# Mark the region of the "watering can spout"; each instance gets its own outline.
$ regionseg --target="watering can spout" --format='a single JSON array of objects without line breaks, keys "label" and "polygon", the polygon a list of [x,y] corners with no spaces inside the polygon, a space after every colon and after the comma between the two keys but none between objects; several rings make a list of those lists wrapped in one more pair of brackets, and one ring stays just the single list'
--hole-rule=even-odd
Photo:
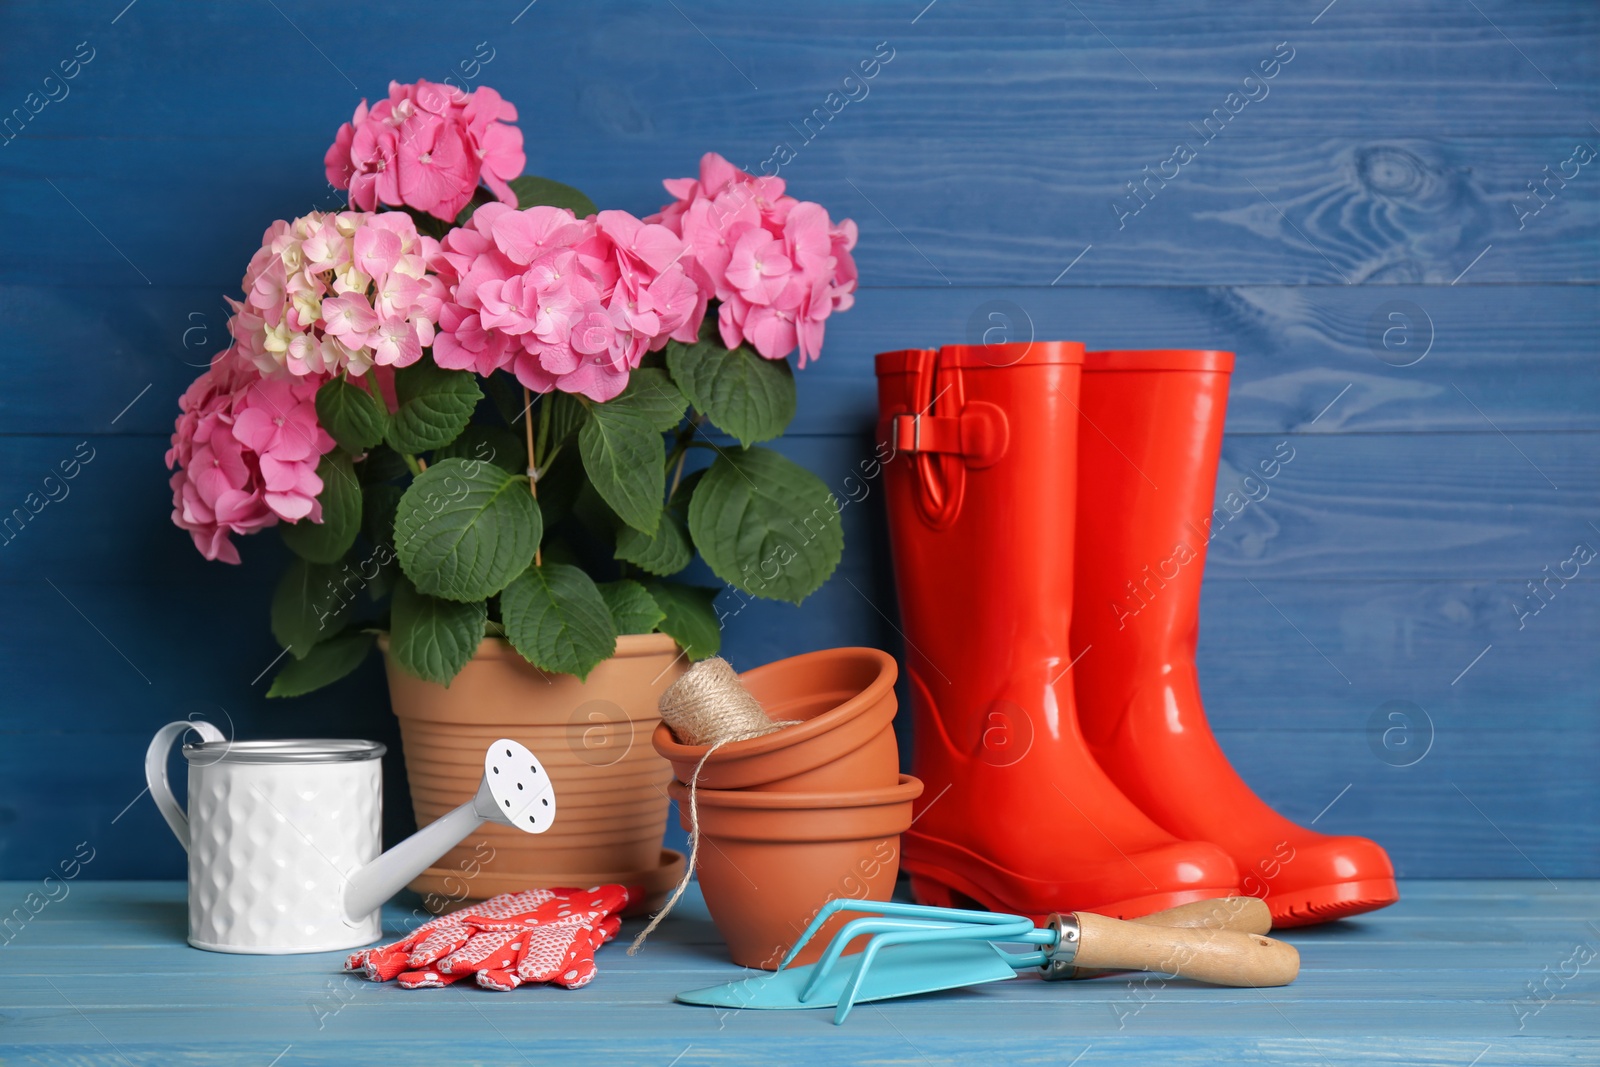
[{"label": "watering can spout", "polygon": [[484,776],[474,797],[425,827],[349,875],[342,900],[347,921],[357,922],[376,911],[380,906],[486,821],[498,822],[531,833],[541,833],[553,823],[556,812],[556,798],[547,772],[527,747],[504,737],[490,745],[485,755]]}]

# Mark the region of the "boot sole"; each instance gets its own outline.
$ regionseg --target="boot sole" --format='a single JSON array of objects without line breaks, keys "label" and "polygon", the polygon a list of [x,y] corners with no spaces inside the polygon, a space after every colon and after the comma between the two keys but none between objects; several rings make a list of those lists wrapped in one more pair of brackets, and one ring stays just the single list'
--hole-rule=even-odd
[{"label": "boot sole", "polygon": [[1323,885],[1267,898],[1274,928],[1285,928],[1314,925],[1376,910],[1396,903],[1400,897],[1396,882],[1391,877]]},{"label": "boot sole", "polygon": [[[949,871],[920,864],[901,863],[910,876],[912,894],[918,903],[933,906],[1026,915],[1037,924],[1045,922],[1050,912],[1009,903],[966,878]],[[1240,891],[1236,885],[1156,893],[1114,902],[1073,907],[1057,906],[1049,911],[1085,911],[1120,919],[1131,919],[1192,902],[1238,895]],[[1006,872],[995,871],[1003,877]]]}]

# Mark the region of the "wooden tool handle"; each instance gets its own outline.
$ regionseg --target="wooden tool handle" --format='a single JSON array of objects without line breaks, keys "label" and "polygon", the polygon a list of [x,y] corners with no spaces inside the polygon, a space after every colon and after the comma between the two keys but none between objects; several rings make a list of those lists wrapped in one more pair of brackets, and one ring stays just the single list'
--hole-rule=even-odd
[{"label": "wooden tool handle", "polygon": [[[1232,930],[1248,934],[1265,934],[1271,930],[1271,913],[1265,902],[1258,898],[1243,896],[1202,900],[1132,919],[1128,921],[1144,925],[1184,928],[1203,928]],[[1053,973],[1053,978],[1086,979],[1100,976],[1109,972],[1081,967],[1074,967]]]},{"label": "wooden tool handle", "polygon": [[1080,968],[1141,970],[1162,973],[1226,986],[1263,987],[1286,985],[1294,980],[1299,970],[1299,954],[1291,945],[1260,935],[1227,930],[1154,926],[1122,921],[1088,913],[1076,913],[1081,938],[1073,963]]},{"label": "wooden tool handle", "polygon": [[1181,928],[1203,928],[1229,930],[1250,934],[1267,934],[1271,929],[1271,912],[1265,902],[1259,898],[1248,896],[1236,896],[1198,901],[1129,920],[1137,924]]}]

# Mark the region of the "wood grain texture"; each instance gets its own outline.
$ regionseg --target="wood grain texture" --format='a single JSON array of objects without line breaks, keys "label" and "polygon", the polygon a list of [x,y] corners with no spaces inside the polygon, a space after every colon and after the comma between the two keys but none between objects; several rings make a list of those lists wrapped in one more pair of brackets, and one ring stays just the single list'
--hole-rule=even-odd
[{"label": "wood grain texture", "polygon": [[1254,897],[1232,897],[1213,900],[1198,901],[1128,920],[1136,924],[1184,928],[1226,929],[1245,933],[1266,934],[1271,930],[1270,910],[1262,899]]},{"label": "wood grain texture", "polygon": [[[1450,282],[1491,243],[1473,278],[1506,282],[1594,280],[1600,185],[1584,169],[1550,189],[1551,204],[1525,220],[1514,207],[1581,142],[1594,144],[1596,14],[1585,6],[1457,5],[1438,0],[1400,12],[1258,13],[1223,4],[1169,4],[1137,15],[1104,2],[1067,9],[1044,2],[933,11],[919,20],[833,0],[751,18],[732,0],[673,8],[636,3],[530,11],[514,25],[497,7],[461,4],[438,37],[414,32],[434,12],[417,0],[395,5],[381,27],[362,22],[363,54],[337,47],[341,23],[304,4],[223,11],[179,3],[110,21],[87,3],[14,13],[8,36],[37,45],[37,58],[4,74],[0,98],[20,105],[54,60],[84,38],[96,52],[59,103],[46,105],[6,147],[13,184],[0,207],[0,224],[37,251],[28,264],[0,263],[0,281],[31,283],[41,270],[63,284],[89,275],[108,285],[234,283],[266,221],[329,202],[319,163],[332,129],[395,76],[445,78],[482,45],[496,57],[476,74],[538,116],[537,168],[586,189],[600,202],[643,212],[660,204],[659,177],[688,173],[706,146],[754,168],[782,141],[797,153],[783,171],[798,191],[862,222],[861,275],[873,284],[1049,285],[1087,244],[1096,247],[1060,284]],[[1111,205],[1184,142],[1198,152],[1176,178],[1145,190],[1152,202],[1120,226]],[[827,124],[805,123],[881,40],[894,56]],[[1284,41],[1295,52],[1260,99],[1231,114],[1227,97]],[[204,233],[177,230],[166,221],[185,210],[209,221]]]},{"label": "wood grain texture", "polygon": [[[795,1063],[953,1064],[1013,1059],[1118,1064],[1256,1062],[1333,1065],[1382,1062],[1460,1067],[1478,1056],[1479,1067],[1589,1062],[1600,1049],[1600,995],[1591,966],[1566,979],[1575,947],[1600,944],[1593,920],[1600,893],[1595,882],[1403,882],[1397,906],[1328,927],[1282,932],[1302,956],[1301,976],[1292,986],[1269,990],[1227,989],[1127,975],[1049,984],[1032,977],[862,1007],[842,1028],[832,1026],[830,1011],[724,1012],[672,1003],[676,991],[739,979],[694,888],[638,957],[621,951],[640,923],[626,923],[619,941],[600,950],[598,979],[580,992],[536,987],[499,995],[472,988],[412,992],[339,974],[340,954],[256,958],[205,953],[184,946],[183,886],[174,882],[79,883],[19,928],[0,952],[7,963],[0,985],[8,1062],[21,1065],[271,1063],[427,1062],[512,1063],[589,1056],[620,1064]],[[386,935],[399,936],[416,919],[403,900],[386,908]],[[35,883],[0,882],[0,903],[20,903]]]},{"label": "wood grain texture", "polygon": [[[306,700],[267,704],[261,674],[275,656],[265,609],[283,552],[273,533],[245,541],[246,568],[205,564],[171,525],[163,455],[178,394],[225,339],[223,306],[269,221],[333,205],[319,162],[336,125],[393,79],[446,78],[483,43],[495,56],[477,75],[521,106],[532,171],[577,184],[605,205],[653,211],[661,177],[691,173],[706,149],[755,167],[783,140],[797,149],[782,173],[793,191],[861,224],[859,304],[830,322],[825,358],[799,375],[799,417],[782,448],[851,502],[843,516],[848,551],[836,577],[800,608],[722,595],[727,655],[741,667],[832,644],[901,645],[878,482],[863,471],[875,409],[873,352],[1005,336],[1084,339],[1094,347],[1210,346],[1237,350],[1218,502],[1282,439],[1297,456],[1212,542],[1198,658],[1210,718],[1244,777],[1279,810],[1321,829],[1376,837],[1407,876],[1600,876],[1599,596],[1594,574],[1530,591],[1582,541],[1600,548],[1596,447],[1600,428],[1600,162],[1529,192],[1600,135],[1600,10],[1590,3],[1427,2],[1253,7],[1218,2],[857,5],[837,0],[752,9],[733,0],[506,5],[398,0],[378,16],[322,4],[12,4],[0,18],[0,120],[85,40],[95,57],[0,150],[0,323],[0,518],[53,490],[44,479],[86,441],[96,458],[0,548],[0,876],[33,877],[83,839],[102,850],[85,877],[178,876],[183,859],[140,790],[138,754],[157,725],[191,712],[232,719],[239,736],[352,735],[398,743],[377,664]],[[1406,1062],[1488,1063],[1596,1056],[1595,1033],[1560,1031],[1592,1004],[1563,996],[1511,1041],[1466,1000],[1368,993],[1364,975],[1308,969],[1330,999],[1262,1014],[1243,1047],[1205,1030],[1216,1000],[1164,999],[1138,1015],[1141,1045],[1123,1031],[1094,1040],[1096,1057],[1200,1063],[1254,1056],[1318,1063],[1392,1054],[1369,1020],[1407,1018],[1452,1040],[1405,1047]],[[25,1052],[20,1062],[93,1062],[106,1051],[63,1003],[18,1007],[22,1035],[77,1024],[78,1037]],[[617,1060],[739,1059],[710,1023],[672,1049],[619,1035]],[[883,1016],[866,1011],[833,1051],[923,1062]],[[868,88],[808,139],[805,122],[880,41],[894,50]],[[1294,58],[1213,137],[1199,127],[1283,41]],[[336,1022],[386,1042],[416,1000],[379,997]],[[1325,948],[1405,968],[1410,942],[1371,947],[1349,923]],[[461,1004],[418,1047],[440,1059],[451,1036],[483,1032],[482,1017]],[[1409,701],[1407,743],[1431,742],[1415,764],[1383,745],[1391,701]],[[980,992],[942,997],[925,1018],[982,1021],[995,1001]],[[1027,1051],[1031,1034],[930,1050],[930,1059]],[[244,1006],[255,1035],[312,1013],[302,1004]],[[389,838],[411,825],[399,759],[386,781]],[[1123,199],[1182,139],[1198,150],[1176,175]],[[199,995],[171,1016],[129,1006],[137,1025],[177,1027],[206,1016]],[[1081,1019],[1041,997],[1032,1029],[1070,1036]],[[206,1063],[213,1050],[198,1042],[132,1058]],[[825,1033],[802,1020],[767,1018],[768,1033]],[[1491,968],[1477,993],[1523,982]],[[171,897],[128,916],[169,921]],[[581,1048],[578,1038],[537,1038],[542,1052]]]},{"label": "wood grain texture", "polygon": [[1178,928],[1128,922],[1093,914],[1077,915],[1082,940],[1075,956],[1082,966],[1093,969],[1119,969],[1178,975],[1183,978],[1231,987],[1273,987],[1291,984],[1301,969],[1298,950],[1278,939],[1230,930]]},{"label": "wood grain texture", "polygon": [[[1565,587],[1579,592],[1598,576],[1579,560],[1567,563],[1580,543],[1600,553],[1600,511],[1591,502],[1600,491],[1600,471],[1593,462],[1594,434],[1526,433],[1504,436],[1491,432],[1443,434],[1233,435],[1225,440],[1217,484],[1207,575],[1214,580],[1463,580],[1514,583],[1521,593],[1505,602],[1506,617],[1516,622],[1515,600],[1538,606],[1525,584],[1555,575],[1547,595],[1553,614]],[[1,584],[41,582],[41,574],[67,581],[141,582],[180,573],[199,583],[235,581],[234,568],[199,560],[186,534],[164,525],[172,505],[161,437],[96,435],[11,438],[0,458],[0,517],[11,521],[0,534]],[[844,565],[858,583],[881,565],[881,483],[870,437],[788,435],[778,449],[819,475],[839,501],[848,545]],[[241,543],[253,578],[283,559],[275,530]],[[75,478],[65,479],[60,465],[83,458]],[[1260,463],[1277,463],[1275,477],[1264,478]]]},{"label": "wood grain texture", "polygon": [[[1144,133],[1143,128],[1032,145],[1025,156],[997,166],[1003,145],[979,145],[952,155],[947,143],[890,137],[818,140],[785,176],[794,191],[858,222],[863,237],[856,256],[862,277],[877,286],[990,286],[1447,284],[1464,275],[1476,283],[1593,282],[1599,272],[1600,182],[1583,169],[1535,217],[1523,219],[1513,206],[1530,197],[1527,185],[1572,156],[1576,142],[1600,147],[1600,136],[1580,124],[1572,136],[1386,140],[1304,135],[1286,138],[1258,129],[1229,130],[1168,181],[1146,178],[1190,132]],[[0,224],[36,253],[24,263],[0,262],[0,283],[33,284],[41,275],[60,285],[88,275],[118,286],[185,285],[202,276],[231,294],[267,222],[336,206],[317,166],[264,169],[250,144],[224,139],[177,143],[169,156],[126,141],[25,142],[20,138],[6,149],[14,172],[12,195],[0,205]],[[662,206],[659,178],[694,174],[699,156],[676,139],[652,151],[577,141],[554,176],[610,204],[646,215]],[[273,145],[285,158],[320,160],[328,136],[311,133]],[[169,173],[177,161],[209,176],[201,187],[175,188]],[[214,229],[175,228],[167,220],[190,212],[219,220]],[[618,156],[630,159],[628,187],[615,190]],[[737,148],[707,134],[691,143]],[[123,199],[143,205],[137,214],[121,210]],[[1135,200],[1129,181],[1146,190]]]},{"label": "wood grain texture", "polygon": [[[1467,432],[1600,430],[1600,365],[1594,358],[1594,323],[1600,316],[1600,286],[1478,286],[1464,280],[1459,286],[1326,286],[866,289],[851,312],[829,319],[824,357],[797,376],[799,406],[792,434],[867,433],[877,416],[872,354],[900,347],[989,339],[1082,339],[1093,347],[1216,347],[1237,350],[1228,415],[1229,433]],[[232,278],[215,286],[104,288],[90,307],[72,286],[0,285],[0,317],[12,325],[8,387],[0,396],[0,434],[170,434],[178,395],[227,340],[222,294],[238,283]],[[61,352],[97,353],[102,372],[85,378]],[[76,401],[65,408],[58,398],[69,389]]]},{"label": "wood grain texture", "polygon": [[[1520,5],[1500,0],[1472,6],[1428,0],[1399,8],[1243,7],[1215,0],[1153,3],[1134,10],[1102,0],[1067,7],[1041,0],[992,5],[937,4],[912,23],[922,8],[811,1],[750,17],[737,0],[690,0],[673,9],[640,1],[607,4],[603,18],[579,6],[529,10],[463,3],[448,22],[417,31],[434,8],[421,0],[399,0],[387,20],[362,24],[368,48],[340,50],[339,22],[303,0],[225,12],[192,0],[120,18],[88,3],[18,5],[9,23],[38,49],[0,74],[0,92],[19,99],[55,61],[86,36],[100,52],[87,74],[162,57],[165,86],[136,96],[116,92],[122,74],[74,86],[92,113],[67,119],[46,110],[28,134],[44,139],[119,136],[146,122],[168,136],[237,134],[236,118],[271,138],[303,133],[305,115],[340,121],[351,111],[336,95],[380,95],[402,60],[408,77],[462,78],[459,64],[485,39],[495,54],[477,78],[553,104],[539,119],[554,139],[620,141],[714,133],[752,139],[799,123],[880,40],[890,40],[897,54],[876,82],[851,121],[959,143],[997,132],[1037,130],[1069,118],[1068,131],[1119,132],[1135,113],[1147,122],[1182,125],[1215,107],[1279,41],[1289,40],[1297,50],[1260,119],[1282,132],[1353,131],[1570,134],[1582,128],[1597,80],[1590,39],[1600,21],[1583,3]],[[191,99],[225,97],[229,108],[196,113]],[[241,47],[242,39],[283,41],[271,51]],[[266,95],[258,79],[277,74],[284,82]],[[303,28],[311,42],[296,40],[290,22]]]}]

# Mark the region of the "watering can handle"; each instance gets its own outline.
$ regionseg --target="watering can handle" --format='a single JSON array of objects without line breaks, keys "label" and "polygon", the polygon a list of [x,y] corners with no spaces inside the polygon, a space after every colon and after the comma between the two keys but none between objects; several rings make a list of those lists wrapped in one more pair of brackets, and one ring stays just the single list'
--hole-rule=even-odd
[{"label": "watering can handle", "polygon": [[170,786],[167,767],[170,746],[187,732],[193,729],[204,741],[226,741],[224,735],[211,723],[198,720],[180,720],[166,725],[157,732],[147,750],[145,765],[147,786],[158,808],[180,843],[187,852],[189,845],[189,823],[184,809],[175,798]]}]

